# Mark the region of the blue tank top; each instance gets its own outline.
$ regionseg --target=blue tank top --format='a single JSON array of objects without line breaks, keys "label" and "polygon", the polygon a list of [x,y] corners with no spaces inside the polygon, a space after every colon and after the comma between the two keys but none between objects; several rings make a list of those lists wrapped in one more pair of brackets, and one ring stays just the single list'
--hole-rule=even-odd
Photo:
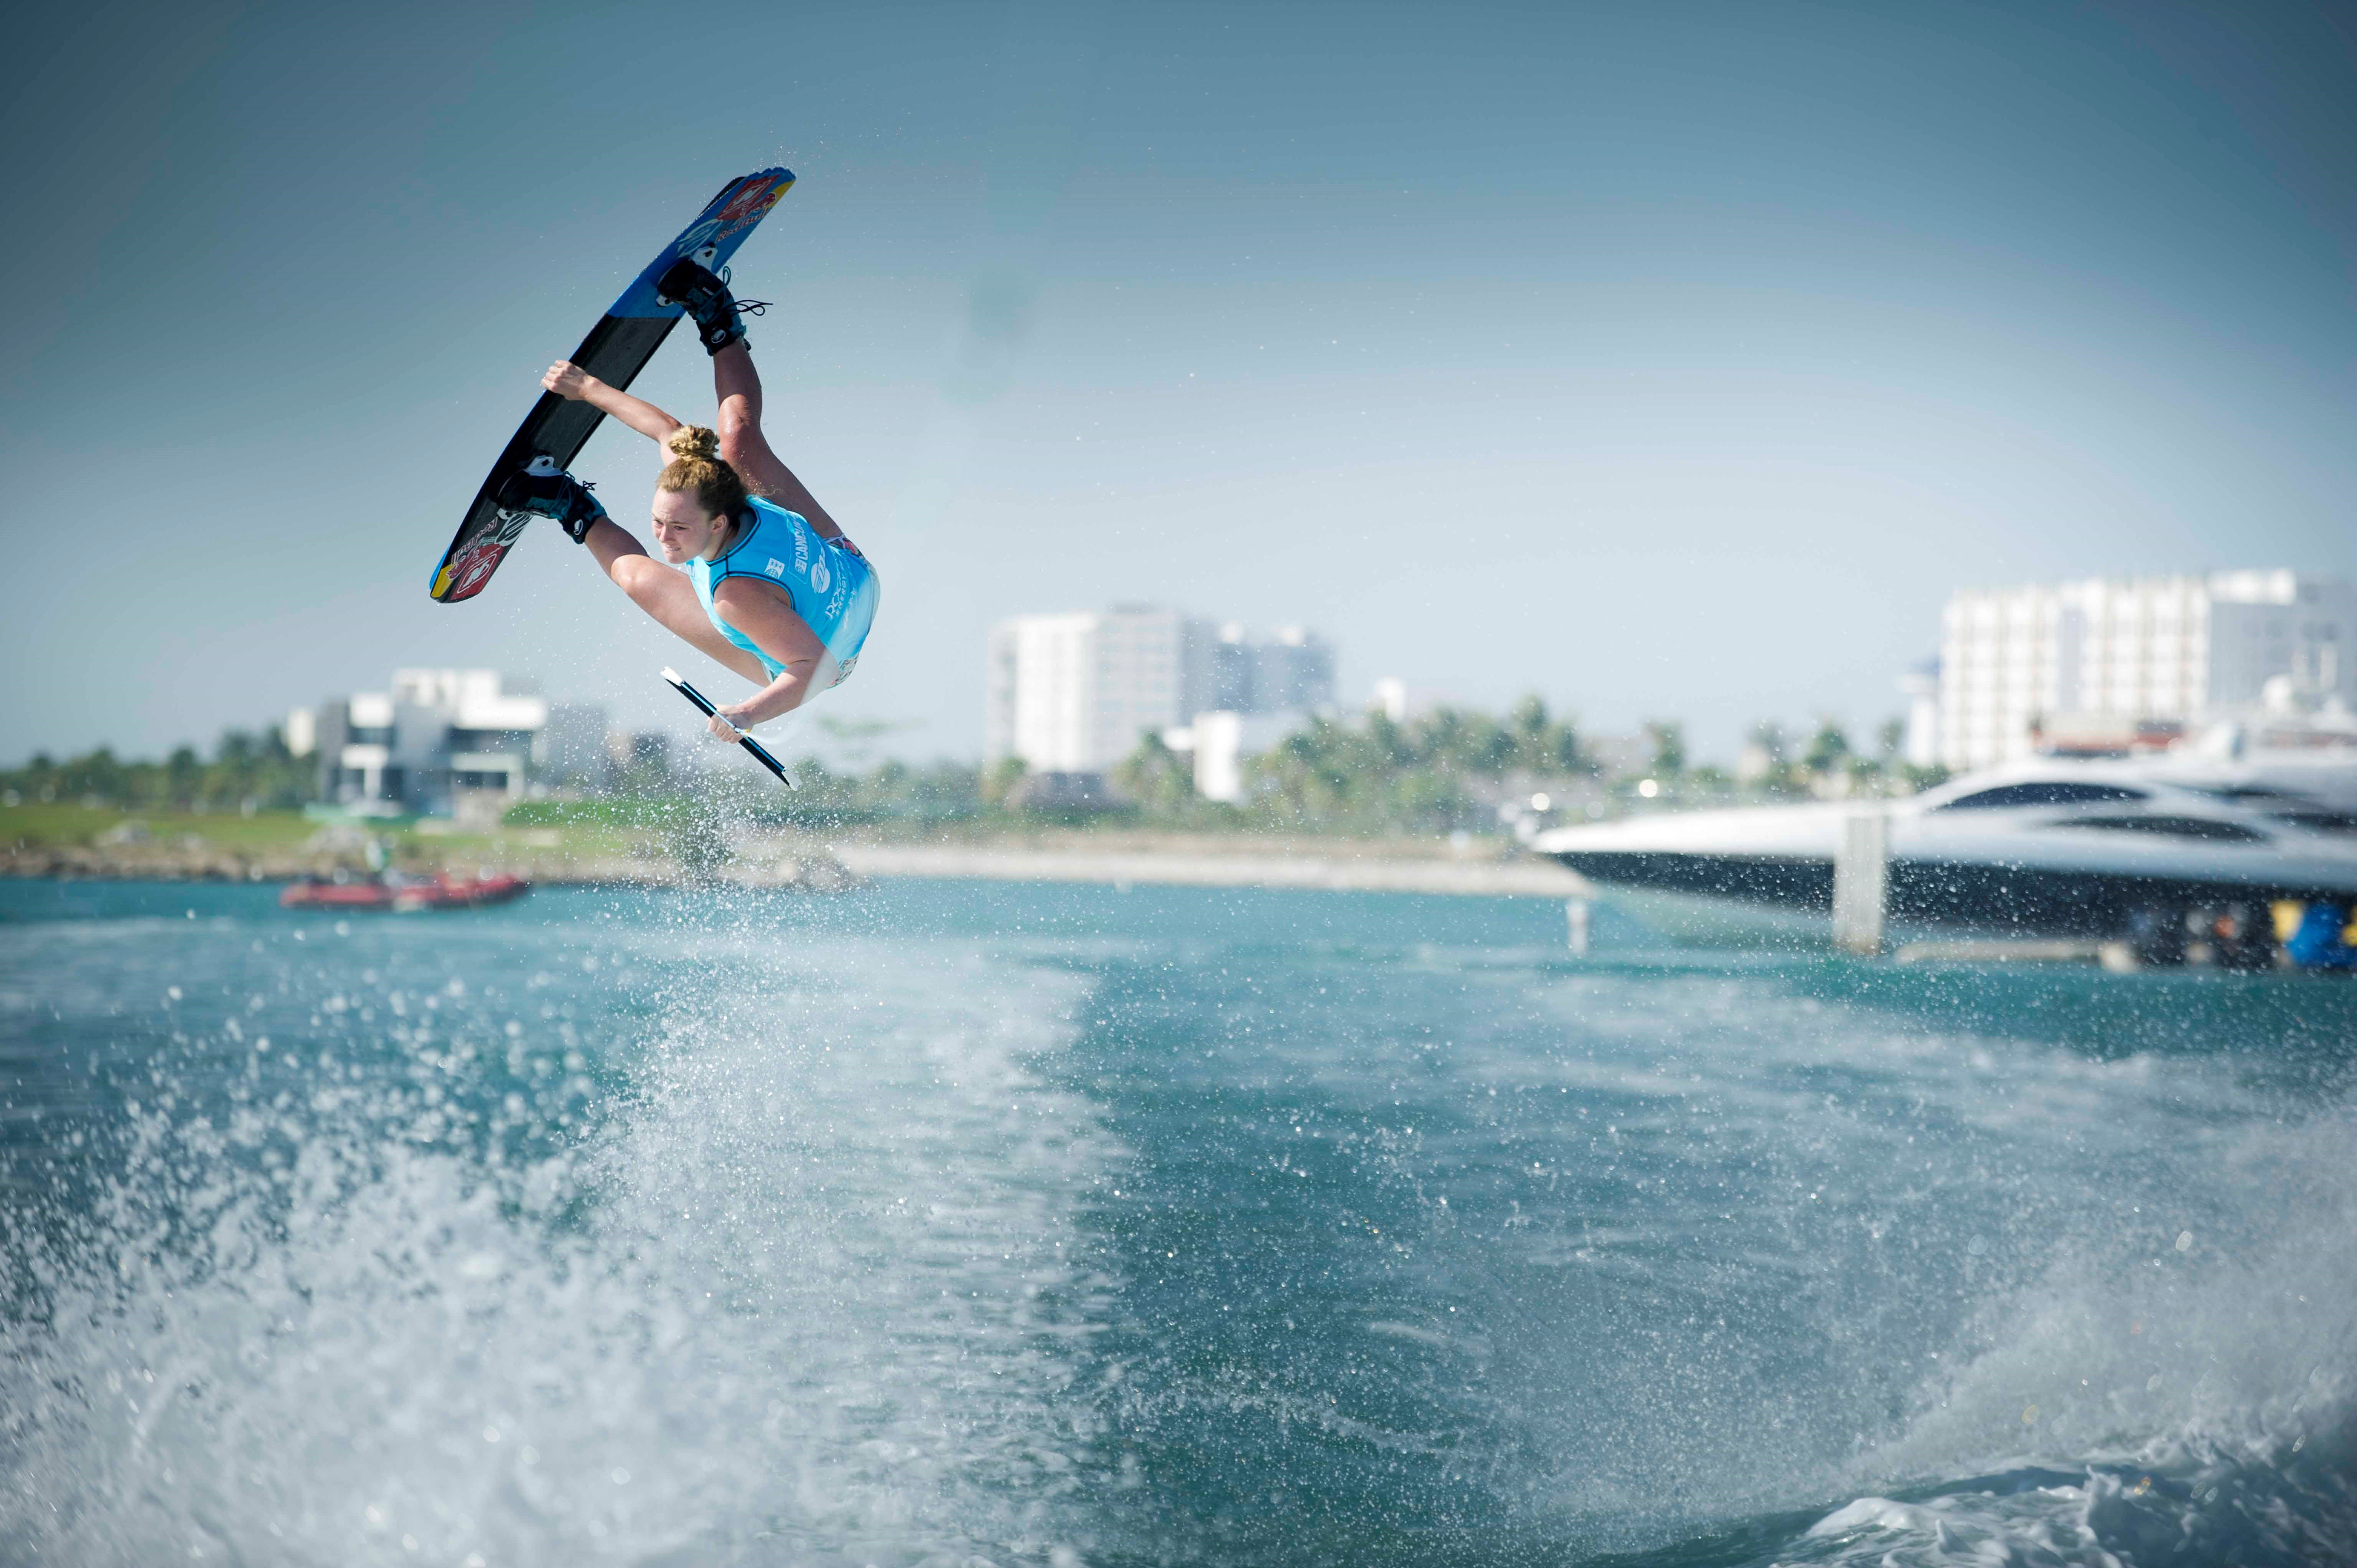
[{"label": "blue tank top", "polygon": [[879,596],[876,575],[865,557],[846,541],[822,536],[803,517],[760,498],[748,499],[752,526],[741,528],[728,549],[716,560],[692,557],[685,566],[699,599],[714,626],[733,644],[754,655],[774,679],[785,666],[725,618],[714,604],[714,591],[730,577],[748,577],[770,583],[787,594],[794,611],[826,647],[810,684],[813,695],[849,677],[870,628]]}]

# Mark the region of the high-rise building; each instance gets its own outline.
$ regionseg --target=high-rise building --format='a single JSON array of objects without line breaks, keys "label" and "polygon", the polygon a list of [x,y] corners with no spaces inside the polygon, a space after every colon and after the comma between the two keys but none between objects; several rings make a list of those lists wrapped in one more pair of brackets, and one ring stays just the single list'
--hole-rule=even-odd
[{"label": "high-rise building", "polygon": [[1102,772],[1133,752],[1142,736],[1188,726],[1200,713],[1222,712],[1247,714],[1310,711],[1332,704],[1335,659],[1330,644],[1301,628],[1283,628],[1271,641],[1254,640],[1238,622],[1220,625],[1165,608],[1130,606],[1105,611],[1023,616],[998,624],[991,634],[987,727],[989,758],[1020,757],[1036,772]]},{"label": "high-rise building", "polygon": [[1019,616],[993,628],[989,661],[988,753],[992,760],[1018,756],[1035,771],[1090,772],[1105,770],[1135,748],[1141,735],[1176,726],[1208,698],[1212,687],[1211,628],[1167,608],[1118,606],[1110,611]]},{"label": "high-rise building", "polygon": [[1213,652],[1213,691],[1210,709],[1249,714],[1313,711],[1332,706],[1335,696],[1335,660],[1332,648],[1315,633],[1298,626],[1281,627],[1268,640],[1254,640],[1241,622],[1227,622],[1219,628]]},{"label": "high-rise building", "polygon": [[1945,609],[1939,662],[1939,759],[1952,770],[1976,768],[2030,754],[2043,733],[2186,725],[2233,715],[2270,700],[2357,703],[2357,586],[2288,570],[2253,570],[2127,580],[2095,580],[1956,594]]}]

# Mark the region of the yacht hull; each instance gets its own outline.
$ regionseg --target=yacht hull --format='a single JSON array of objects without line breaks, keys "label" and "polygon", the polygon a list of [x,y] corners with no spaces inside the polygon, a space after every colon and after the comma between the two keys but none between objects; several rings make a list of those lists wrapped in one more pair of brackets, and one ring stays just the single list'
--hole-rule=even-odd
[{"label": "yacht hull", "polygon": [[[2040,937],[2109,937],[2122,933],[2137,912],[2153,907],[2350,897],[2329,880],[2212,878],[2108,873],[2085,867],[1893,858],[1889,869],[1887,918],[1895,926]],[[1609,890],[1631,913],[1666,934],[1691,940],[1716,940],[1721,933],[1827,940],[1834,879],[1833,859],[1701,853],[1557,850],[1552,857]]]},{"label": "yacht hull", "polygon": [[1652,814],[1541,832],[1533,847],[1617,895],[1624,908],[1670,934],[1734,927],[1828,937],[1837,851],[1852,815],[1872,810],[1887,817],[1886,928],[1973,932],[2022,939],[2104,939],[2160,929],[2184,916],[2220,906],[2357,901],[2357,815],[2328,805],[2325,797],[2245,779],[2206,782],[2133,768],[2036,763],[1978,774],[1904,801],[1808,803]]}]

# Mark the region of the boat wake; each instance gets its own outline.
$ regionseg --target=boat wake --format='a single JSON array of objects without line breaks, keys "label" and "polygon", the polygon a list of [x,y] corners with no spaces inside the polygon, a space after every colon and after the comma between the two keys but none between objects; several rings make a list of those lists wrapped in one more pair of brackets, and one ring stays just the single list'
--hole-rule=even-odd
[{"label": "boat wake", "polygon": [[2156,1568],[2160,1564],[2306,1564],[2357,1562],[2357,1175],[2346,1160],[2357,1125],[2341,1112],[2300,1126],[2248,1129],[2225,1165],[2232,1187],[2208,1194],[2216,1230],[2179,1230],[2156,1245],[2082,1240],[2035,1284],[1994,1302],[1972,1326],[1956,1370],[1924,1387],[1900,1436],[1861,1455],[1856,1471],[1910,1482],[1836,1508],[1774,1556],[1790,1563],[2020,1563]]},{"label": "boat wake", "polygon": [[2357,1173],[2346,989],[2049,973],[2029,983],[1793,962],[1559,961],[1505,901],[1352,897],[931,888],[831,906],[548,893],[503,910],[406,922],[279,912],[261,890],[166,891],[171,912],[8,925],[0,973],[0,1563],[885,1564],[1437,1563],[2192,1565],[2357,1563]]},{"label": "boat wake", "polygon": [[[1026,1539],[1054,1550],[1056,1506],[1084,1436],[1054,1404],[1057,1326],[1091,1288],[1068,1258],[1060,1197],[1103,1152],[1083,1108],[1038,1084],[1022,1058],[1053,1045],[1067,984],[981,970],[899,982],[909,955],[834,948],[827,971],[705,934],[634,1049],[598,1040],[564,1000],[580,950],[539,951],[537,984],[424,985],[392,963],[373,986],[276,998],[264,1010],[351,1022],[340,1047],[292,1062],[241,1008],[186,1035],[182,1073],[158,1069],[113,1130],[100,1189],[12,1213],[5,1243],[17,1294],[0,1397],[0,1561],[550,1563],[571,1561],[910,1561]],[[207,1088],[231,1052],[246,1059],[225,1096]]]}]

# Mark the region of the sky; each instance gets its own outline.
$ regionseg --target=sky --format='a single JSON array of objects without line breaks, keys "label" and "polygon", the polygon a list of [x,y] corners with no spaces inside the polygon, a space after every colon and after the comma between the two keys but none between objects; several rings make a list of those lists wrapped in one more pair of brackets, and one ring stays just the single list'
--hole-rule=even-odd
[{"label": "sky", "polygon": [[[5,324],[0,327],[0,765],[95,746],[151,756],[425,665],[495,666],[637,727],[686,717],[654,672],[698,658],[643,618],[553,526],[529,533],[479,598],[436,606],[426,576],[550,364],[726,178],[778,162],[801,177],[736,261],[739,292],[779,303],[749,326],[773,444],[877,564],[884,607],[857,674],[813,713],[893,727],[888,745],[910,759],[980,754],[986,628],[1006,615],[1149,602],[1259,627],[1307,623],[1337,643],[1346,703],[1388,675],[1427,695],[1499,708],[1533,691],[1598,734],[1680,719],[1702,757],[1727,757],[1755,720],[1875,726],[1901,707],[1893,679],[1936,647],[1939,607],[1959,587],[2266,564],[2357,577],[2357,29],[2346,7],[2287,5],[1175,5],[300,6],[94,2],[13,23],[22,84],[0,110]],[[575,466],[624,522],[643,519],[657,450],[609,421]],[[686,419],[711,419],[709,362],[679,331],[633,389]]]}]

